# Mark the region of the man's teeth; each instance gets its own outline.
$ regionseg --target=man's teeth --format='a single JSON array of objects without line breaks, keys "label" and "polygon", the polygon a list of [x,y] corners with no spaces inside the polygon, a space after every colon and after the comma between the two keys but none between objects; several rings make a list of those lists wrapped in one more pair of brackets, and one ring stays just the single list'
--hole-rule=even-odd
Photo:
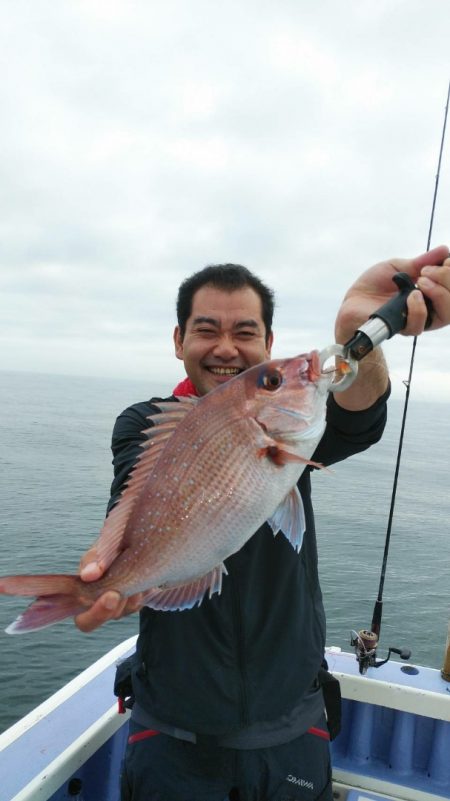
[{"label": "man's teeth", "polygon": [[216,375],[222,376],[225,375],[236,375],[240,372],[240,368],[234,367],[208,367],[209,371]]}]

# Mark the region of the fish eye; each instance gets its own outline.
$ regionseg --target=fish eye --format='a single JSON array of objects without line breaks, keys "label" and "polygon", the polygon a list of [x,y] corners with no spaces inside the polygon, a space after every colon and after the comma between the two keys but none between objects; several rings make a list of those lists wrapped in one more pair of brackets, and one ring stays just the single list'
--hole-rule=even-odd
[{"label": "fish eye", "polygon": [[282,373],[278,370],[270,370],[262,373],[258,382],[260,386],[270,391],[276,390],[281,386],[282,382]]}]

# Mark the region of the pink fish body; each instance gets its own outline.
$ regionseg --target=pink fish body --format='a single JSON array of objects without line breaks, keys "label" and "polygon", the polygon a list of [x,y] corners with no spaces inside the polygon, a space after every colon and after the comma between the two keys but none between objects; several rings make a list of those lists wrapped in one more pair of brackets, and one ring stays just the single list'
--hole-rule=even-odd
[{"label": "pink fish body", "polygon": [[162,412],[154,416],[139,460],[118,503],[106,519],[96,545],[99,558],[111,566],[100,580],[88,583],[72,575],[0,577],[0,593],[38,596],[36,601],[6,630],[10,633],[20,633],[43,627],[85,610],[107,589],[116,589],[125,597],[144,590],[148,606],[163,610],[186,609],[200,603],[207,592],[211,595],[221,590],[225,559],[240,549],[267,519],[275,534],[281,529],[296,550],[300,550],[304,529],[303,507],[296,484],[322,435],[325,425],[325,399],[332,376],[321,373],[318,352],[314,352],[289,359],[269,361],[249,369],[200,399],[188,398],[180,401],[157,404]]}]

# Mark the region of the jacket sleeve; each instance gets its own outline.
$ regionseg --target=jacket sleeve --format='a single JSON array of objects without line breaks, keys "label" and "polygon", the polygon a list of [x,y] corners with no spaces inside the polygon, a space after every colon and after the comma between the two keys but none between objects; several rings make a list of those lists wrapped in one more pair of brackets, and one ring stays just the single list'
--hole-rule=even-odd
[{"label": "jacket sleeve", "polygon": [[390,385],[386,391],[370,408],[355,412],[345,410],[337,404],[331,392],[327,404],[327,425],[323,436],[317,447],[312,459],[326,465],[330,465],[357,453],[365,450],[380,440],[384,430],[387,418],[387,403],[390,393]]}]

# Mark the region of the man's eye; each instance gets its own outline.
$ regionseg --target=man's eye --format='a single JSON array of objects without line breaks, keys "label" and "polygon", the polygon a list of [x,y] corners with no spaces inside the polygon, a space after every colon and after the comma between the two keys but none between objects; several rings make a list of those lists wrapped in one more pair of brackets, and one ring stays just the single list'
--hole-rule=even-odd
[{"label": "man's eye", "polygon": [[238,335],[240,337],[246,339],[252,338],[255,336],[255,332],[252,330],[248,330],[250,331],[240,331]]}]

